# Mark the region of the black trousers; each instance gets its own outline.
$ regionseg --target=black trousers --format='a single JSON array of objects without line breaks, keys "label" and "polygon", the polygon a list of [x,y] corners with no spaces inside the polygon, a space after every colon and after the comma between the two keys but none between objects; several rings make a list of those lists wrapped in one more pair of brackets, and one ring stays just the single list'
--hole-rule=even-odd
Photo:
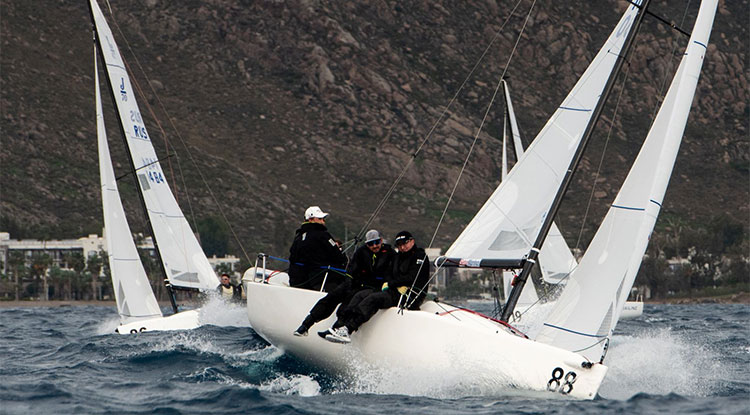
[{"label": "black trousers", "polygon": [[354,295],[348,306],[339,313],[337,322],[334,325],[334,329],[345,325],[350,333],[354,332],[363,324],[369,320],[379,310],[397,306],[401,295],[395,289],[389,289],[385,291],[360,292]]},{"label": "black trousers", "polygon": [[337,317],[340,317],[353,297],[359,293],[370,293],[374,290],[370,288],[364,288],[358,285],[353,284],[351,280],[347,279],[318,301],[312,308],[302,324],[309,328],[316,323],[329,317],[334,311],[339,304],[342,304],[337,313]]}]

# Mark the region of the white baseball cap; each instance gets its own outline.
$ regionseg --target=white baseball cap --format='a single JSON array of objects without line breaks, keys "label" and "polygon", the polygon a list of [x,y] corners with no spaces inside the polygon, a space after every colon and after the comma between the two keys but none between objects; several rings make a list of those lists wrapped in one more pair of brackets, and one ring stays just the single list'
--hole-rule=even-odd
[{"label": "white baseball cap", "polygon": [[324,218],[328,216],[329,214],[322,211],[319,206],[310,206],[305,212],[305,220],[308,220],[314,218]]},{"label": "white baseball cap", "polygon": [[370,243],[368,242],[376,241],[382,239],[382,238],[378,231],[374,229],[372,229],[366,232],[365,243]]}]

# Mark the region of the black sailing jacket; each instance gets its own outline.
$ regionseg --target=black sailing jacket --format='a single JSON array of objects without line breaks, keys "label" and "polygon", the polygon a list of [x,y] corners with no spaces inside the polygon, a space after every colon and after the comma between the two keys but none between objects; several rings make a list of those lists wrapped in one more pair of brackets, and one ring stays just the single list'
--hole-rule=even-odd
[{"label": "black sailing jacket", "polygon": [[[325,225],[311,222],[304,222],[296,232],[294,240],[290,250],[289,282],[292,287],[319,289],[327,270],[324,268],[329,266],[343,270],[346,266],[347,258],[341,251],[328,231]],[[336,273],[329,273],[329,276],[340,275]],[[342,278],[335,278],[336,281]]]},{"label": "black sailing jacket", "polygon": [[354,253],[347,270],[348,274],[352,276],[353,280],[353,284],[356,289],[362,286],[380,290],[383,284],[389,280],[392,269],[392,265],[395,252],[389,244],[382,244],[379,250],[374,253],[365,245],[360,246]]},{"label": "black sailing jacket", "polygon": [[402,285],[411,288],[413,283],[413,291],[408,300],[410,304],[418,292],[417,300],[413,302],[412,308],[418,308],[426,295],[427,287],[430,277],[430,263],[424,249],[415,246],[407,252],[398,252],[395,256],[393,263],[393,269],[391,277],[389,281],[389,291],[395,290]]}]

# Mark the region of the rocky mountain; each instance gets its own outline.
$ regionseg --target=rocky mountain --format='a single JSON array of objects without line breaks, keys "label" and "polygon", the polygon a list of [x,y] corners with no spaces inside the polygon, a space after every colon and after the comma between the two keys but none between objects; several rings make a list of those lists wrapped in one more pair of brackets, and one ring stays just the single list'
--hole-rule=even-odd
[{"label": "rocky mountain", "polygon": [[[111,1],[111,16],[106,2],[100,2],[143,96],[139,100],[151,136],[185,212],[192,217],[226,219],[234,235],[231,251],[251,257],[259,251],[283,255],[306,206],[315,204],[332,213],[330,226],[339,237],[359,233],[415,153],[414,162],[371,225],[391,235],[404,228],[413,230],[424,246],[430,241],[498,81],[506,66],[525,143],[533,138],[597,52],[628,3],[619,1],[537,3],[526,20],[531,3],[500,0],[438,0],[345,2],[326,0],[254,1],[217,0],[170,2],[161,0]],[[86,1],[60,0],[41,6],[33,1],[9,0],[0,5],[0,107],[0,225],[14,236],[61,238],[101,232],[94,110],[92,30]],[[720,215],[748,226],[750,153],[748,137],[748,1],[721,1],[688,127],[659,222],[662,228],[675,220],[695,228]],[[649,17],[632,56],[610,103],[557,222],[573,244],[581,231],[587,241],[636,155],[688,38]],[[433,245],[446,248],[495,187],[499,177],[502,104],[494,103]],[[696,2],[654,0],[651,11],[689,31],[696,15]],[[117,173],[127,174],[127,160],[111,108],[105,108]],[[130,178],[120,180],[133,228],[142,227],[142,217]],[[592,203],[585,225],[580,225],[592,194]]]}]

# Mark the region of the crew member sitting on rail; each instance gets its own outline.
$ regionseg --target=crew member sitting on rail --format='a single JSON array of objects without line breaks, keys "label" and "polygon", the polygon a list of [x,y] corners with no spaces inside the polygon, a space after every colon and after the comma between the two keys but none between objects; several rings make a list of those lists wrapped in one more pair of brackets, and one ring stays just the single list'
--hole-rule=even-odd
[{"label": "crew member sitting on rail", "polygon": [[344,310],[355,294],[365,291],[371,293],[376,290],[380,290],[381,286],[387,281],[392,267],[392,260],[395,254],[390,245],[384,243],[380,233],[373,229],[367,232],[365,238],[365,245],[360,246],[355,252],[346,272],[352,278],[348,278],[335,289],[319,300],[311,310],[308,315],[294,333],[295,336],[306,336],[309,330],[314,324],[327,318],[333,313],[337,305],[341,304],[337,316]]},{"label": "crew member sitting on rail", "polygon": [[343,281],[343,276],[347,262],[347,257],[339,248],[325,226],[326,217],[330,214],[324,212],[317,206],[310,206],[305,213],[305,221],[297,231],[292,245],[290,249],[289,282],[292,287],[320,290],[325,281],[324,291],[330,292]]},{"label": "crew member sitting on rail", "polygon": [[329,341],[337,343],[351,343],[350,335],[371,318],[378,310],[398,306],[418,309],[424,299],[430,276],[430,263],[424,249],[417,247],[411,233],[407,231],[400,231],[394,241],[398,251],[393,260],[392,270],[388,281],[382,285],[381,291],[369,293],[365,291],[356,294],[331,328],[317,334]]}]

